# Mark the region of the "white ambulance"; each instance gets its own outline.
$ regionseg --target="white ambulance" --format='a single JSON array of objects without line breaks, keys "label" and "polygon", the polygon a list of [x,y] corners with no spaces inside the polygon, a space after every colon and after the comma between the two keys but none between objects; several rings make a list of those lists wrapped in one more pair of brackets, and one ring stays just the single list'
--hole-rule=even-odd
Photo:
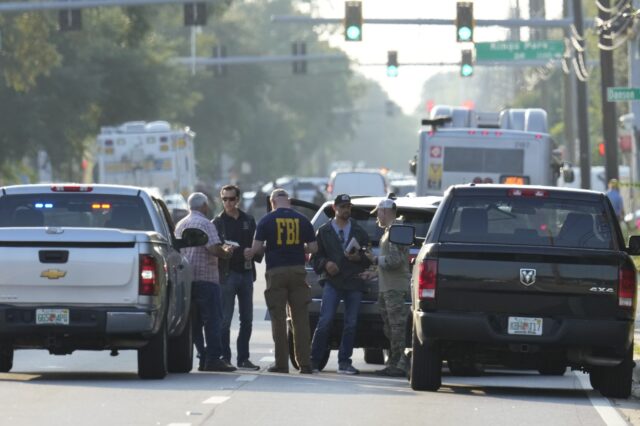
[{"label": "white ambulance", "polygon": [[157,121],[151,122],[135,121],[125,123],[116,127],[102,127],[97,139],[96,156],[96,164],[97,170],[96,179],[98,183],[131,185],[145,187],[158,187],[163,194],[181,193],[185,195],[193,191],[196,180],[196,167],[193,140],[196,134],[188,128],[172,128],[167,121]]}]

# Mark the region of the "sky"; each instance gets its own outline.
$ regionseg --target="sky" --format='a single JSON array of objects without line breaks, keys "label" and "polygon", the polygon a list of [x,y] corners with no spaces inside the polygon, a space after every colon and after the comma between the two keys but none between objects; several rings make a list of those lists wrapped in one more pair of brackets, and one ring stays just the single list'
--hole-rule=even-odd
[{"label": "sky", "polygon": [[[388,50],[398,50],[399,76],[394,78],[386,77],[386,66],[363,66],[353,65],[354,69],[371,79],[378,81],[393,101],[401,107],[405,113],[411,114],[420,106],[423,83],[436,73],[446,70],[457,70],[458,66],[450,67],[401,66],[403,62],[459,62],[462,44],[456,42],[454,26],[430,26],[363,24],[363,42],[345,42],[342,31],[337,31],[328,38],[332,45],[345,51],[355,62],[366,63],[386,63]],[[456,12],[456,0],[363,0],[363,18],[432,19],[454,19]],[[508,19],[510,9],[519,1],[523,17],[528,16],[528,0],[475,0],[474,5],[474,15],[476,19]],[[316,17],[333,18],[344,16],[344,0],[318,0]],[[474,37],[476,42],[484,42],[504,40],[508,30],[497,27],[476,27]],[[562,11],[562,1],[546,0],[547,18],[560,18]],[[525,30],[522,38],[526,38]]]}]

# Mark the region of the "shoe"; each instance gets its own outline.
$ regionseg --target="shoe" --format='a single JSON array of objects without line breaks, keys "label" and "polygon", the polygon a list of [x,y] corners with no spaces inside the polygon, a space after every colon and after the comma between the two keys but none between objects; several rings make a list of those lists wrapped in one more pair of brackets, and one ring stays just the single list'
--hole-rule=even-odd
[{"label": "shoe", "polygon": [[254,364],[249,360],[244,360],[246,361],[239,362],[237,366],[239,370],[249,370],[256,371],[260,369],[260,367]]},{"label": "shoe", "polygon": [[302,374],[313,374],[314,370],[313,372],[312,367],[308,366],[302,366],[304,367],[300,367],[299,373]]},{"label": "shoe", "polygon": [[351,365],[345,365],[343,366],[339,366],[337,373],[340,374],[352,375],[356,375],[360,373],[360,371]]},{"label": "shoe", "polygon": [[278,368],[276,364],[272,364],[274,365],[269,366],[267,370],[267,372],[274,373],[279,373],[288,374],[289,372],[288,368],[286,369],[282,369]]},{"label": "shoe", "polygon": [[375,371],[374,374],[379,375],[377,376],[392,377],[406,377],[407,373],[403,370],[397,367],[389,366],[383,369]]},{"label": "shoe", "polygon": [[222,359],[217,360],[209,361],[205,363],[203,369],[200,371],[230,372],[238,370],[236,367],[228,363]]},{"label": "shoe", "polygon": [[316,374],[320,372],[320,369],[317,363],[314,363],[312,360],[311,365],[311,367],[312,373]]}]

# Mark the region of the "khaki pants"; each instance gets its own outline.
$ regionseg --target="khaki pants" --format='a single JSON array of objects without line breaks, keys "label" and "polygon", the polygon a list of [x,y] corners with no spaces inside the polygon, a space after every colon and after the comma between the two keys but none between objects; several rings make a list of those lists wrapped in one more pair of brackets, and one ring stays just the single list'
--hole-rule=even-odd
[{"label": "khaki pants", "polygon": [[265,300],[271,317],[272,333],[275,346],[275,352],[276,368],[283,370],[288,370],[289,362],[288,356],[289,350],[287,332],[287,314],[286,307],[289,306],[293,327],[295,358],[300,367],[310,367],[310,331],[308,309],[308,305],[310,301],[310,289],[305,281],[306,273],[303,265],[272,268],[265,273],[266,281]]}]

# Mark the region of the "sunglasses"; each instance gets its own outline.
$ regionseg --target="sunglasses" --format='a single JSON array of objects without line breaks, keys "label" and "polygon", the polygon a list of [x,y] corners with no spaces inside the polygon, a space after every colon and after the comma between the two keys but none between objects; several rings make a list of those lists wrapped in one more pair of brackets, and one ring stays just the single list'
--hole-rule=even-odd
[{"label": "sunglasses", "polygon": [[231,201],[236,201],[237,199],[237,197],[222,197],[222,201],[224,202]]}]

